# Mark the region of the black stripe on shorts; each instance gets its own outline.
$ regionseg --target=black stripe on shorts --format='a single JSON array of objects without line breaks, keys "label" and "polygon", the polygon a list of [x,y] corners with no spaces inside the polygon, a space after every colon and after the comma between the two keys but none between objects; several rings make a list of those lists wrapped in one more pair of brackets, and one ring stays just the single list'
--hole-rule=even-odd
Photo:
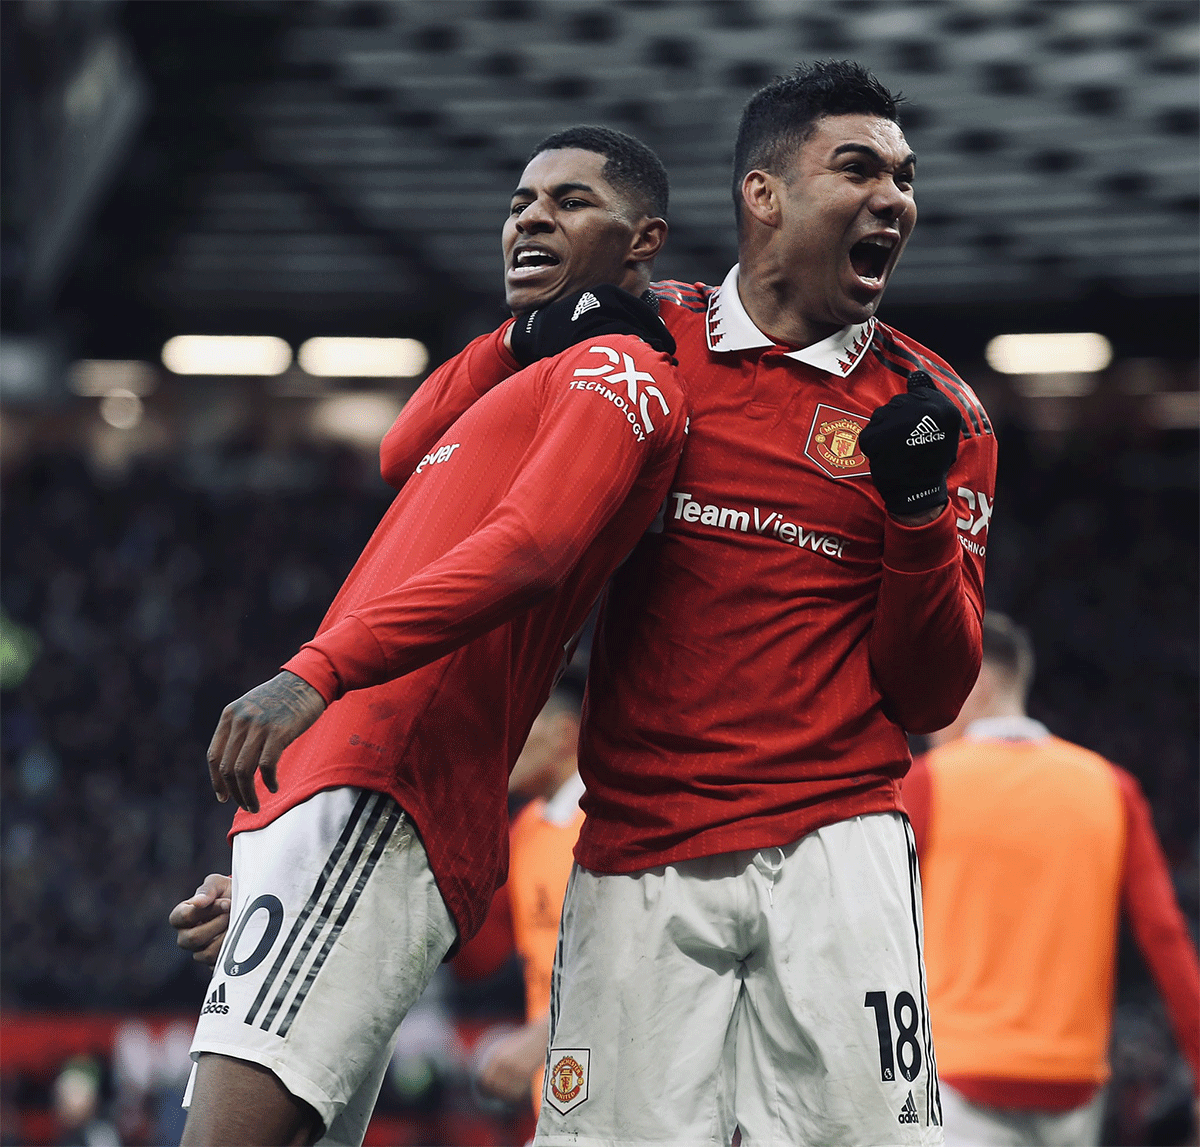
[{"label": "black stripe on shorts", "polygon": [[910,902],[920,990],[922,1032],[925,1049],[925,1059],[929,1082],[926,1094],[926,1124],[939,1126],[943,1123],[938,1079],[928,1012],[927,991],[921,942],[919,884],[919,868],[915,839],[911,825],[905,816],[903,820],[907,847],[910,882]]},{"label": "black stripe on shorts", "polygon": [[[360,793],[341,833],[322,869],[304,906],[298,914],[244,1021],[249,1024],[257,1023],[259,1013],[278,984],[278,989],[268,1011],[259,1026],[267,1030],[278,1011],[300,967],[351,874],[361,858],[365,843],[377,824],[390,798],[378,793],[364,790]],[[315,913],[317,918],[301,943],[299,952],[292,956],[293,950]]]},{"label": "black stripe on shorts", "polygon": [[[286,1014],[277,1029],[277,1034],[282,1037],[287,1035],[291,1025],[311,986],[354,908],[366,884],[403,814],[394,801],[390,801],[383,824],[375,839],[365,863],[360,867],[353,887],[316,957],[311,964]],[[310,935],[315,937],[321,925],[315,924]],[[302,957],[298,957],[296,964],[297,970]],[[278,998],[282,1000],[286,985]],[[332,908],[332,896],[327,907]]]}]

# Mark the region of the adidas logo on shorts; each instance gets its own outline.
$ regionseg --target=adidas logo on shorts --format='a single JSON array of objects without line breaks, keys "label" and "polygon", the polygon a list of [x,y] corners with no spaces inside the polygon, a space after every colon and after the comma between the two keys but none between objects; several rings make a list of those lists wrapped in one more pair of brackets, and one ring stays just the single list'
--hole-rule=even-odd
[{"label": "adidas logo on shorts", "polygon": [[591,310],[601,306],[600,301],[590,291],[584,293],[579,299],[574,310],[571,321],[576,321],[584,314]]},{"label": "adidas logo on shorts", "polygon": [[906,441],[909,446],[918,446],[945,439],[945,435],[931,416],[926,415],[918,423]]},{"label": "adidas logo on shorts", "polygon": [[226,1003],[225,982],[222,982],[210,995],[201,1011],[201,1015],[212,1013],[227,1014],[230,1006]]},{"label": "adidas logo on shorts", "polygon": [[910,1090],[906,1100],[898,1116],[898,1122],[902,1124],[918,1124],[919,1118],[917,1110],[911,1090]]}]

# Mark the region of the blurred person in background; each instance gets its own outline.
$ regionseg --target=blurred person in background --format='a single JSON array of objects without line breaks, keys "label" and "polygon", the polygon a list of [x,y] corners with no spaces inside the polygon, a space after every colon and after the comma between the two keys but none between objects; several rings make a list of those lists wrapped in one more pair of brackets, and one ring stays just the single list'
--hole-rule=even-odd
[{"label": "blurred person in background", "polygon": [[521,961],[526,991],[526,1024],[488,1046],[478,1068],[478,1085],[492,1096],[517,1105],[532,1096],[535,1112],[540,1105],[541,1085],[548,1044],[551,981],[563,900],[573,861],[573,850],[584,816],[578,805],[584,787],[577,768],[577,748],[580,722],[579,701],[569,690],[559,687],[536,719],[510,779],[510,792],[532,798],[514,819],[510,835],[510,864],[506,891],[511,907],[515,948]]},{"label": "blurred person in background", "polygon": [[947,1147],[1078,1147],[1098,1143],[1103,1113],[1116,970],[1118,919],[1122,908],[1164,1000],[1173,1029],[1200,1093],[1200,971],[1144,797],[1134,777],[1091,751],[1055,736],[1025,711],[1034,672],[1034,648],[1027,632],[1002,614],[989,611],[983,621],[983,661],[980,675],[955,722],[931,736],[932,750],[910,770],[902,790],[917,842],[924,893],[925,955]]},{"label": "blurred person in background", "polygon": [[120,1138],[114,1125],[100,1115],[101,1075],[99,1064],[89,1057],[76,1057],[67,1062],[55,1080],[53,1088],[53,1102],[55,1118],[58,1126],[54,1141],[56,1147],[118,1147]]},{"label": "blurred person in background", "polygon": [[448,952],[476,932],[507,865],[506,777],[604,582],[655,518],[675,470],[687,423],[683,395],[674,381],[673,341],[643,295],[666,234],[667,176],[655,154],[633,138],[603,129],[575,129],[543,140],[527,164],[503,229],[506,302],[520,319],[476,340],[423,384],[382,444],[382,471],[400,490],[312,640],[274,677],[225,708],[209,750],[209,768],[216,796],[240,806],[233,825],[232,926],[201,1013],[192,1050],[195,1064],[184,1143],[361,1143],[401,1021]]}]

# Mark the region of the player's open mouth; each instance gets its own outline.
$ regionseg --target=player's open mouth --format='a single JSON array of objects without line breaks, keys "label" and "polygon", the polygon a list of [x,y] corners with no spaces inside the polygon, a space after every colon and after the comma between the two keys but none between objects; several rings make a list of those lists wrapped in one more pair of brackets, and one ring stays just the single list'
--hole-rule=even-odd
[{"label": "player's open mouth", "polygon": [[510,270],[510,277],[522,278],[534,276],[545,269],[559,265],[561,261],[558,256],[546,248],[538,246],[525,245],[514,250]]},{"label": "player's open mouth", "polygon": [[897,236],[890,234],[877,234],[866,237],[852,246],[849,253],[850,263],[855,274],[860,280],[870,284],[881,284],[883,280],[898,240]]}]

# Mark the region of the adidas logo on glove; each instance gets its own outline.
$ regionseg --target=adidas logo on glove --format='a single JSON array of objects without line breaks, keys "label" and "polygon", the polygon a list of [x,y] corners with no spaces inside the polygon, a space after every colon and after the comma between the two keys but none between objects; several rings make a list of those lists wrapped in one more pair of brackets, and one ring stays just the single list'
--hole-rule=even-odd
[{"label": "adidas logo on glove", "polygon": [[592,292],[585,292],[579,299],[574,309],[571,320],[573,322],[577,321],[582,315],[601,306],[600,302]]},{"label": "adidas logo on glove", "polygon": [[918,423],[906,441],[907,445],[912,446],[926,445],[932,442],[943,440],[945,435],[931,416],[926,415]]}]

